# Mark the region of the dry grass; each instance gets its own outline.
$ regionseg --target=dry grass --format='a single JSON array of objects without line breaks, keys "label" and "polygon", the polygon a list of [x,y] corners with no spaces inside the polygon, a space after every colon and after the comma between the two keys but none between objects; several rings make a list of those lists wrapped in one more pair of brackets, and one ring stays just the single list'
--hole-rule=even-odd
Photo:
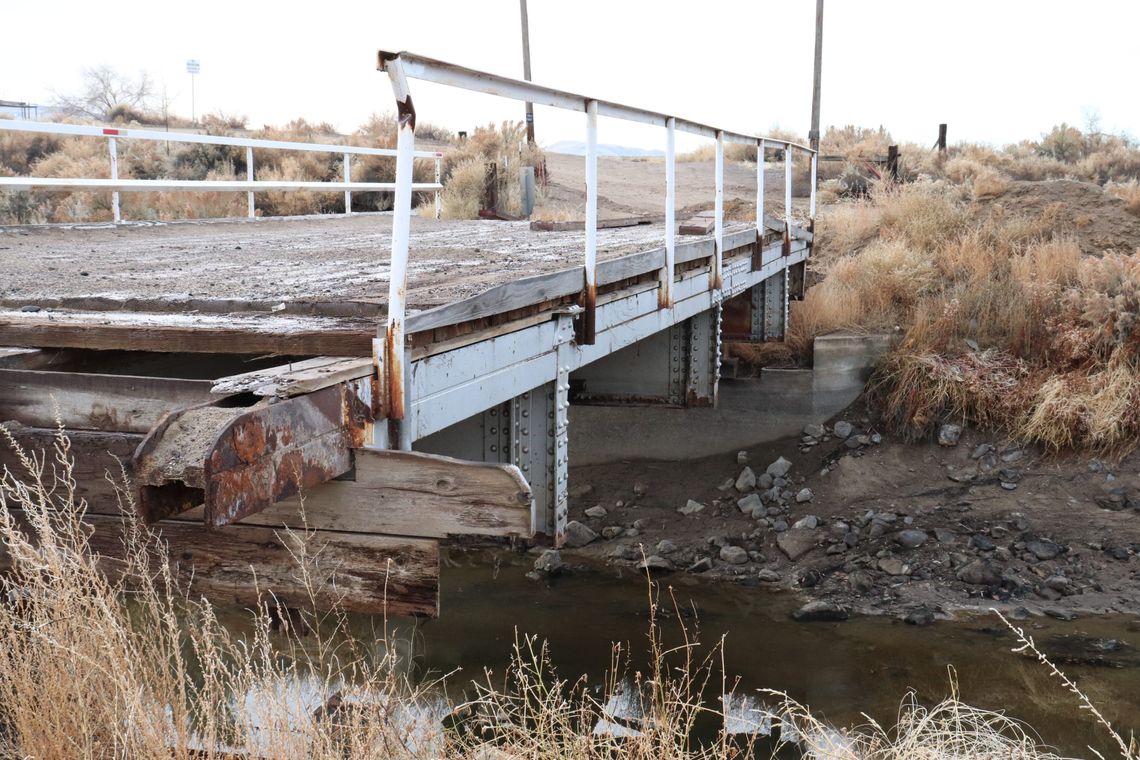
[{"label": "dry grass", "polygon": [[521,216],[523,211],[519,169],[526,166],[538,166],[544,162],[545,156],[541,149],[526,142],[524,122],[505,121],[498,125],[490,124],[476,129],[466,140],[454,144],[445,152],[443,166],[443,200],[444,214],[447,218],[462,219],[477,219],[490,178],[486,165],[494,163],[496,168],[495,177],[499,212],[513,216]]},{"label": "dry grass", "polygon": [[1140,182],[1136,179],[1132,179],[1125,182],[1111,182],[1105,185],[1105,191],[1114,196],[1124,201],[1127,209],[1133,214],[1140,215]]}]

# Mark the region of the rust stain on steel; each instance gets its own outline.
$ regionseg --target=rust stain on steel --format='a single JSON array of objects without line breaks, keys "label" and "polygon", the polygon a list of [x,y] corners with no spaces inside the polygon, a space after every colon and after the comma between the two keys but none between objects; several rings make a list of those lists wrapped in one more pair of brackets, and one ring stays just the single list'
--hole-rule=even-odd
[{"label": "rust stain on steel", "polygon": [[791,253],[791,225],[789,221],[785,221],[784,233],[783,237],[782,256],[789,256]]},{"label": "rust stain on steel", "polygon": [[404,419],[405,395],[403,372],[403,345],[397,345],[397,335],[403,335],[402,323],[394,321],[389,324],[385,337],[387,351],[386,372],[388,399],[387,418],[392,419]]},{"label": "rust stain on steel", "polygon": [[689,407],[713,407],[715,403],[714,399],[705,396],[701,396],[693,389],[689,389],[686,398],[686,405]]},{"label": "rust stain on steel", "polygon": [[252,410],[238,418],[221,430],[203,466],[205,521],[212,526],[226,525],[262,510],[277,502],[343,474],[352,468],[352,449],[362,446],[367,425],[372,421],[371,409],[359,398],[355,385],[343,383],[313,393],[295,397]]},{"label": "rust stain on steel", "polygon": [[578,343],[582,345],[594,345],[596,337],[596,322],[597,288],[595,283],[587,283],[584,288],[582,294],[582,301],[583,311],[580,320]]}]

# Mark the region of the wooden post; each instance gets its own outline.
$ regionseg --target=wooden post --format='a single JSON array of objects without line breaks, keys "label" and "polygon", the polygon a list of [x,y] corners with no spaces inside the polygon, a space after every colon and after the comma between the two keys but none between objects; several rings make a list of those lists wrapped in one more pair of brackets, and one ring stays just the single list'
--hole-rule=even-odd
[{"label": "wooden post", "polygon": [[824,0],[817,0],[816,9],[816,21],[814,59],[814,72],[812,100],[811,123],[809,133],[809,144],[812,149],[818,151],[820,134],[819,132],[821,81],[822,47],[823,23]]},{"label": "wooden post", "polygon": [[[524,79],[529,82],[531,78],[529,32],[527,5],[527,0],[520,0]],[[525,112],[527,139],[528,143],[533,145],[535,141],[533,103],[527,101],[525,105]]]},{"label": "wooden post", "polygon": [[944,153],[947,149],[947,124],[943,123],[939,125],[939,129],[938,138],[936,144],[937,151]]},{"label": "wooden post", "polygon": [[892,145],[888,147],[887,166],[887,170],[893,182],[897,182],[899,178],[898,167],[898,163],[899,153],[897,145]]},{"label": "wooden post", "polygon": [[494,162],[489,162],[485,164],[485,183],[483,205],[485,210],[495,212],[498,206],[498,185],[497,164]]}]

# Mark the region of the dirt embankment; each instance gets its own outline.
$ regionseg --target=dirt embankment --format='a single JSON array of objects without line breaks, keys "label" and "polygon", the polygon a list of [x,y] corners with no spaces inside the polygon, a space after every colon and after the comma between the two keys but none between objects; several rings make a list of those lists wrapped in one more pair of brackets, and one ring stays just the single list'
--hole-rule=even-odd
[{"label": "dirt embankment", "polygon": [[629,462],[573,470],[571,549],[562,553],[562,562],[572,563],[579,557],[665,574],[688,573],[798,594],[815,604],[804,614],[831,619],[851,613],[894,614],[919,624],[963,610],[1000,607],[1014,614],[1046,614],[1063,618],[1084,613],[1140,613],[1140,455],[1116,463],[1075,456],[1052,458],[967,428],[954,445],[910,444],[880,435],[866,410],[851,410],[828,425],[807,426],[804,437],[743,452],[683,463]]}]

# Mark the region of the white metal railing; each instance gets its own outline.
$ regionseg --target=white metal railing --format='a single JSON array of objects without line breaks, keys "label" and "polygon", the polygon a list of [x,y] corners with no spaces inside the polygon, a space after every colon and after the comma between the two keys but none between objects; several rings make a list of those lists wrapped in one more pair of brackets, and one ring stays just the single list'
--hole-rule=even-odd
[{"label": "white metal railing", "polygon": [[[351,213],[352,191],[395,192],[396,182],[352,182],[351,177],[351,155],[397,157],[397,149],[272,140],[112,127],[13,120],[0,120],[0,131],[99,137],[107,139],[111,178],[0,177],[0,189],[27,191],[36,189],[51,190],[111,190],[114,222],[122,221],[119,192],[160,191],[196,191],[247,192],[247,215],[255,219],[255,192],[270,190],[301,191],[345,191],[345,215]],[[118,143],[120,139],[189,143],[242,147],[246,148],[246,180],[121,179],[118,172]],[[255,180],[254,148],[339,154],[343,156],[343,181]],[[435,181],[430,183],[412,183],[411,192],[435,191],[435,218],[441,214],[441,151],[413,151],[413,158],[435,159]]]},{"label": "white metal railing", "polygon": [[[597,119],[599,115],[663,127],[666,132],[666,190],[665,261],[659,276],[659,307],[672,308],[675,270],[675,134],[677,130],[716,139],[714,229],[715,251],[711,264],[711,288],[719,301],[724,235],[724,143],[730,142],[757,146],[757,172],[756,225],[761,240],[764,233],[764,160],[766,147],[783,147],[785,160],[785,242],[791,241],[793,152],[801,151],[811,156],[811,189],[810,212],[814,224],[816,201],[816,153],[810,147],[785,140],[733,132],[694,121],[562,91],[529,82],[483,72],[405,52],[378,51],[378,68],[388,74],[399,113],[398,151],[387,325],[384,350],[387,414],[395,420],[404,417],[404,321],[411,204],[411,165],[414,154],[415,114],[407,79],[417,79],[507,98],[584,113],[586,118],[586,187],[584,277],[581,343],[593,344],[595,335],[597,248]],[[401,436],[401,445],[410,444],[410,437]]]}]

